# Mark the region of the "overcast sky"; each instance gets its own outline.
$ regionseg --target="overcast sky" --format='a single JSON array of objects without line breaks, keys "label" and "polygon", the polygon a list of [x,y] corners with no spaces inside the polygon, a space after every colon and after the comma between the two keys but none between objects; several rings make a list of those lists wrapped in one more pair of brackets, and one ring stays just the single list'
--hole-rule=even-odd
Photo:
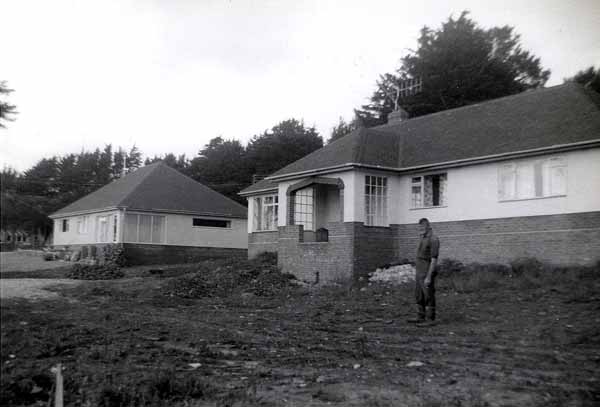
[{"label": "overcast sky", "polygon": [[306,125],[315,125],[325,140],[340,116],[351,120],[352,109],[366,102],[374,89],[378,74],[393,71],[410,48],[415,48],[420,28],[425,25],[436,28],[450,15],[458,16],[462,10],[471,10],[471,17],[484,27],[511,25],[522,37],[523,46],[541,58],[542,66],[553,71],[548,86],[562,83],[562,79],[590,65],[600,66],[600,0],[438,1],[340,1],[143,0],[52,1],[0,0],[0,78],[16,91],[8,99],[19,108],[17,119],[0,132],[0,163],[23,171],[42,158],[101,147],[107,143],[128,148],[135,143],[146,156],[170,152],[193,157],[211,138],[220,136],[245,142],[286,118],[303,119]]}]

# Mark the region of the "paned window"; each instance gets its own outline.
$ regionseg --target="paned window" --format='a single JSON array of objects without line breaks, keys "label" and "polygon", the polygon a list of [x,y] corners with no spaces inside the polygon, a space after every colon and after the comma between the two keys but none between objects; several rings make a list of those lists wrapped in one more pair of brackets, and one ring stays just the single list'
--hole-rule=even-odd
[{"label": "paned window", "polygon": [[371,176],[365,176],[365,214],[366,220],[365,224],[368,226],[387,226],[387,177]]},{"label": "paned window", "polygon": [[62,232],[68,232],[69,228],[69,220],[67,219],[63,219],[61,223],[61,228]]},{"label": "paned window", "polygon": [[304,230],[314,230],[314,187],[309,187],[299,190],[297,190],[294,197],[294,225],[303,225]]},{"label": "paned window", "polygon": [[254,200],[253,227],[253,231],[271,231],[277,229],[278,219],[278,196],[276,195],[269,196],[255,197]]},{"label": "paned window", "polygon": [[203,218],[193,218],[193,226],[198,227],[202,227],[225,228],[230,228],[231,226],[231,222],[226,220],[211,219]]},{"label": "paned window", "polygon": [[411,199],[411,208],[421,208],[446,206],[447,173],[441,173],[422,176],[412,177],[411,180],[411,189],[410,193]]},{"label": "paned window", "polygon": [[125,217],[125,242],[140,243],[165,243],[165,217],[158,215],[130,214],[128,212]]},{"label": "paned window", "polygon": [[498,190],[499,200],[512,200],[538,198],[566,195],[566,184],[567,166],[565,161],[559,157],[543,159],[529,160],[503,164],[499,167],[498,186]]}]

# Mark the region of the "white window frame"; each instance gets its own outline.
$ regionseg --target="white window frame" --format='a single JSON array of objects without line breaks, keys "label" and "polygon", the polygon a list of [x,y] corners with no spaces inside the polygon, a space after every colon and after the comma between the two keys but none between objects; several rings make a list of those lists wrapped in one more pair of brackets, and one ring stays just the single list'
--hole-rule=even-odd
[{"label": "white window frame", "polygon": [[388,191],[389,187],[388,182],[388,177],[377,175],[365,175],[364,180],[364,194],[365,226],[389,226],[388,219]]},{"label": "white window frame", "polygon": [[61,232],[65,233],[69,231],[69,219],[62,219],[61,222]]},{"label": "white window frame", "polygon": [[[410,207],[412,209],[419,209],[442,208],[447,206],[448,172],[437,172],[422,174],[416,174],[411,176],[409,189]],[[446,191],[444,191],[444,196],[440,195],[440,205],[425,205],[424,201],[425,197],[424,193],[425,191],[425,178],[428,177],[434,176],[437,175],[445,175],[446,179]],[[417,203],[414,196],[413,188],[419,188],[420,192],[419,191],[420,196]]]},{"label": "white window frame", "polygon": [[[563,197],[567,195],[568,166],[566,158],[562,156],[554,156],[550,157],[537,158],[501,163],[498,167],[497,189],[498,191],[498,201],[503,202],[546,198]],[[557,169],[560,171],[562,179],[559,177],[553,179],[553,175]],[[559,186],[555,188],[553,180],[558,179],[562,184],[562,188]],[[504,185],[504,179],[511,180],[509,186]],[[523,182],[528,175],[527,170],[529,173],[530,183]]]},{"label": "white window frame", "polygon": [[[278,208],[279,210],[278,194],[272,194],[270,195],[258,196],[253,198],[253,211],[252,228],[253,232],[276,231],[278,226]],[[265,207],[271,207],[274,209],[271,213],[272,218],[271,221],[271,228],[266,228],[265,215],[267,212]],[[265,203],[267,198],[271,198],[269,203]]]}]

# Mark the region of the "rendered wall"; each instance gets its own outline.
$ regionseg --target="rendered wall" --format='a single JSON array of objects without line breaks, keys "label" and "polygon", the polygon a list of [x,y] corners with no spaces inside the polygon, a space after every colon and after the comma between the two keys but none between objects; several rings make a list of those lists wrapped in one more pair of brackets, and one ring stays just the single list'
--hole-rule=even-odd
[{"label": "rendered wall", "polygon": [[420,209],[410,209],[410,181],[412,176],[417,176],[422,174],[398,177],[390,177],[392,184],[390,195],[399,199],[390,199],[389,212],[390,224],[411,224],[424,217],[436,222],[517,217],[600,211],[600,149],[590,149],[555,155],[565,158],[567,162],[567,196],[508,201],[501,202],[498,197],[498,170],[500,163],[491,163],[446,170],[448,177],[447,192],[447,207]]},{"label": "rendered wall", "polygon": [[[247,249],[248,245],[247,226],[247,219],[231,219],[220,217],[181,215],[168,214],[166,221],[166,230],[167,232],[165,245],[172,245],[210,247],[223,247]],[[197,227],[193,226],[193,218],[202,218],[228,220],[231,222],[231,228],[203,227]]]},{"label": "rendered wall", "polygon": [[[52,244],[61,246],[70,245],[104,243],[113,243],[113,229],[114,215],[118,215],[117,226],[117,242],[120,242],[121,232],[121,216],[118,210],[108,211],[88,214],[88,224],[85,233],[79,233],[77,226],[77,219],[82,216],[74,216],[58,218],[53,220],[53,240]],[[99,242],[97,238],[97,219],[100,217],[108,217],[108,235],[109,241],[105,242]],[[62,232],[62,219],[69,219],[69,230],[66,232]]]}]

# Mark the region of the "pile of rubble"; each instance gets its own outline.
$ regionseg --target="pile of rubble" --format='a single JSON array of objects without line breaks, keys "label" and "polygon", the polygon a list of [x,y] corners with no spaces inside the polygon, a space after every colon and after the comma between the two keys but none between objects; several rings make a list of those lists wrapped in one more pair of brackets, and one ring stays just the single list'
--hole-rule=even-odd
[{"label": "pile of rubble", "polygon": [[193,273],[171,280],[165,287],[165,294],[185,298],[197,298],[221,296],[226,296],[236,293],[252,294],[259,296],[272,296],[284,289],[298,286],[296,279],[293,275],[281,272],[277,267],[275,258],[265,255],[252,260],[218,261],[209,261],[198,264],[197,268]]},{"label": "pile of rubble", "polygon": [[379,268],[378,267],[374,273],[370,273],[369,282],[381,282],[399,284],[411,282],[415,280],[415,275],[416,271],[414,266],[409,263],[388,265]]}]

